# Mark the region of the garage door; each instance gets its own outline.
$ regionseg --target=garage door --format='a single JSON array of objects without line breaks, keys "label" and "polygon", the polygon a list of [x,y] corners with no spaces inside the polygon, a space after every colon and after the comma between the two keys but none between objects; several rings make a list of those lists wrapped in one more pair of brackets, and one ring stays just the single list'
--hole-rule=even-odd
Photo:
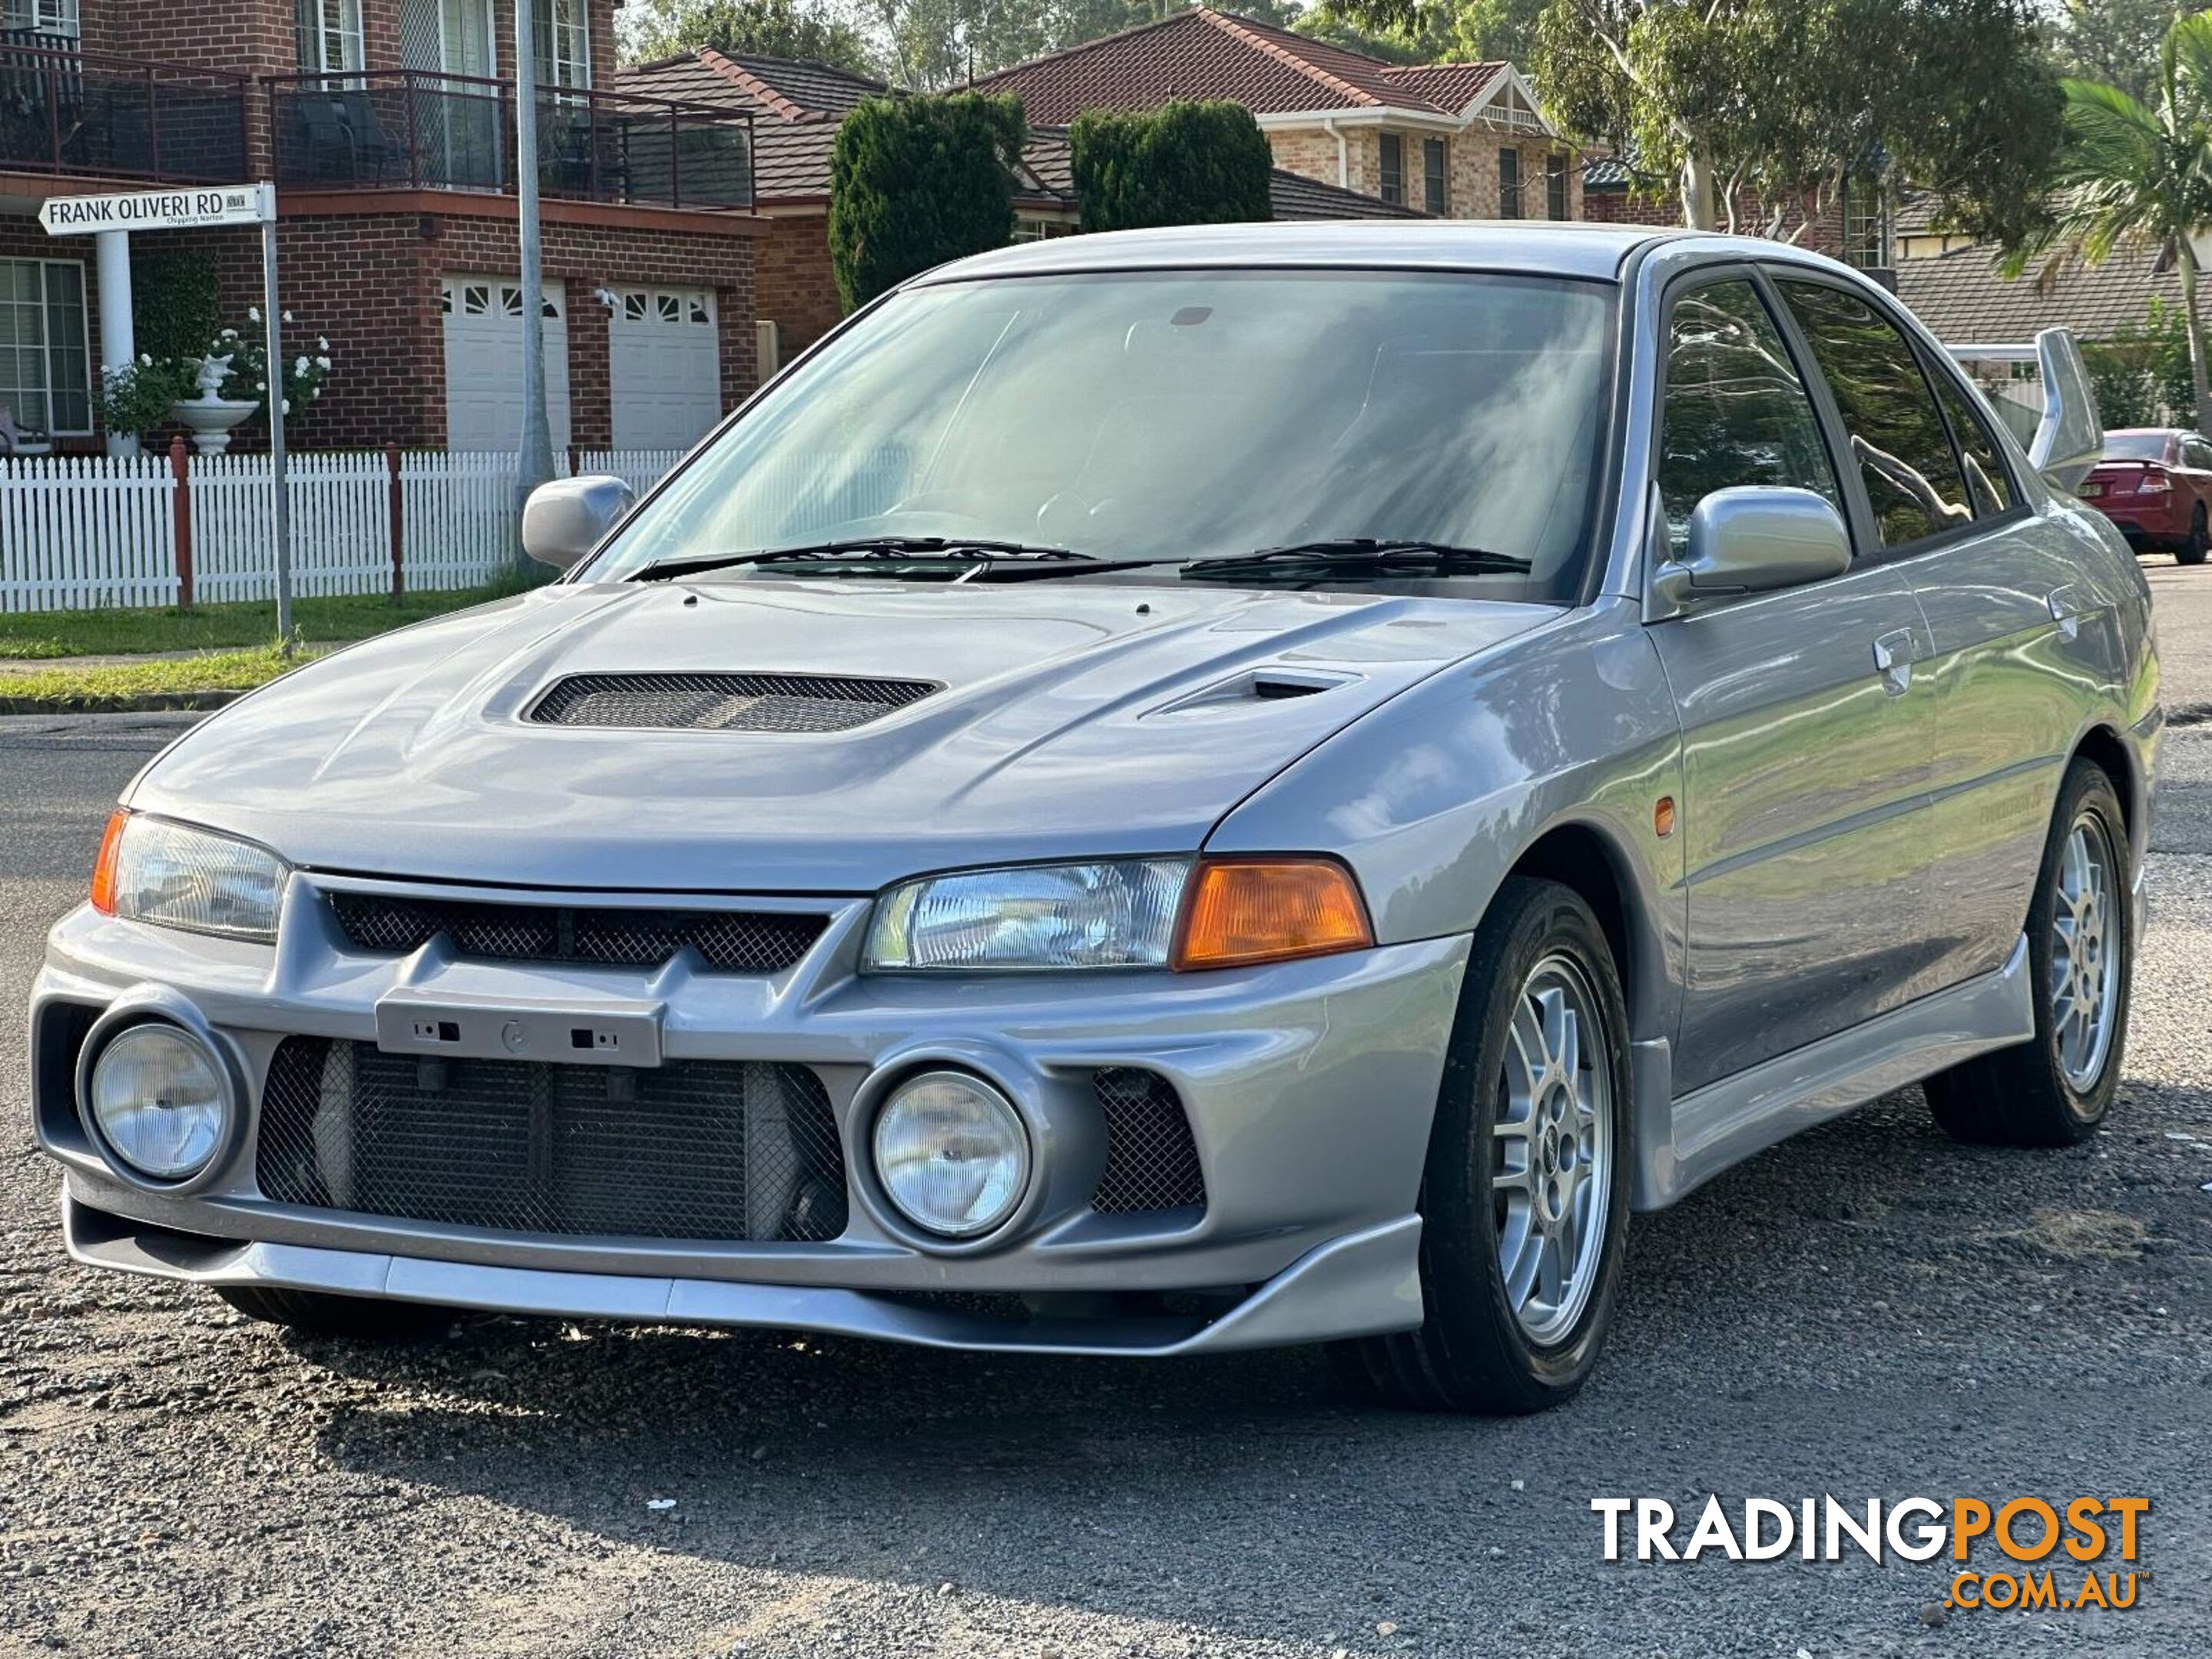
[{"label": "garage door", "polygon": [[617,449],[688,449],[721,417],[719,330],[713,292],[684,289],[625,289],[617,290],[610,326],[610,376],[613,443]]},{"label": "garage door", "polygon": [[[453,451],[514,451],[520,445],[521,423],[521,292],[515,279],[481,276],[455,276],[444,278],[441,288],[447,395],[447,446]],[[561,283],[544,283],[544,346],[548,418],[554,447],[569,444],[568,367],[565,296]]]}]

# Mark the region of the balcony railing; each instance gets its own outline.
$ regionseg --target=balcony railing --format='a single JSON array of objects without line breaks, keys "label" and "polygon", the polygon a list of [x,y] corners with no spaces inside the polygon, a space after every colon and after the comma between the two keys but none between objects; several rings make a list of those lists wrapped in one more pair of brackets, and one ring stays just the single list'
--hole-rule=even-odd
[{"label": "balcony railing", "polygon": [[[416,70],[270,78],[276,182],[294,187],[439,189],[511,192],[516,178],[512,83]],[[541,88],[538,100],[539,190],[547,198],[678,208],[748,208],[753,198],[750,118],[740,112],[596,90]]]},{"label": "balcony railing", "polygon": [[52,33],[14,28],[0,32],[0,170],[142,179],[159,183],[236,182],[246,177],[249,78],[79,51]]}]

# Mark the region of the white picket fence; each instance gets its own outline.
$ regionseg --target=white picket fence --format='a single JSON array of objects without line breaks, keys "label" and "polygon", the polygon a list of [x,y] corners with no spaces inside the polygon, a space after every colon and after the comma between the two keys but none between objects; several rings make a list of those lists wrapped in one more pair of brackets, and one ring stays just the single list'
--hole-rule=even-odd
[{"label": "white picket fence", "polygon": [[[131,458],[42,458],[0,460],[0,611],[164,606],[179,601],[173,477],[167,455]],[[490,580],[511,558],[516,460],[513,454],[408,451],[400,459],[402,568],[407,589],[452,589]],[[388,592],[391,585],[390,471],[380,452],[294,454],[286,469],[296,594]],[[268,526],[270,472],[267,456],[192,457],[188,471],[194,598],[203,603],[268,599],[274,593]],[[682,452],[616,451],[578,453],[573,471],[619,475],[642,492],[674,466]]]}]

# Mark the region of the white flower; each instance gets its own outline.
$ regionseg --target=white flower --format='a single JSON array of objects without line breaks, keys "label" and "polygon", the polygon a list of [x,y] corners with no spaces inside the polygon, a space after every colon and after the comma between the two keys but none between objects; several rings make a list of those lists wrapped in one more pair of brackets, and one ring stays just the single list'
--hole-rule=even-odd
[{"label": "white flower", "polygon": [[283,409],[285,415],[289,416],[292,412],[292,404],[290,399],[287,398],[283,401]]},{"label": "white flower", "polygon": [[320,369],[326,372],[331,368],[331,359],[326,356],[321,356],[315,359],[316,365]]},{"label": "white flower", "polygon": [[318,336],[317,343],[318,349],[326,353],[330,349],[329,342],[326,337]]},{"label": "white flower", "polygon": [[311,388],[310,394],[311,400],[319,399],[322,392],[322,388],[319,385]]},{"label": "white flower", "polygon": [[258,380],[255,383],[255,389],[259,392],[266,392],[267,388],[266,380]]},{"label": "white flower", "polygon": [[237,339],[240,334],[235,329],[227,328],[222,331],[220,337],[225,339]]},{"label": "white flower", "polygon": [[258,323],[263,321],[262,315],[258,307],[250,307],[247,313],[248,322]]},{"label": "white flower", "polygon": [[153,360],[149,354],[141,354],[138,360],[141,366],[149,368],[153,366]]},{"label": "white flower", "polygon": [[291,325],[294,320],[294,315],[289,310],[281,312],[281,320],[283,325]]},{"label": "white flower", "polygon": [[307,373],[309,367],[309,359],[303,356],[295,359],[292,372],[295,376],[303,375]]}]

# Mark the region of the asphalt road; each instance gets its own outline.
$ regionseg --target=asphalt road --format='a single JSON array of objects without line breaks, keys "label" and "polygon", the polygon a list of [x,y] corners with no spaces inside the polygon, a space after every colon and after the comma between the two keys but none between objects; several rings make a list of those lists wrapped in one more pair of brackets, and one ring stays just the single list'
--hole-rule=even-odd
[{"label": "asphalt road", "polygon": [[[441,1345],[368,1354],[246,1323],[204,1295],[71,1268],[54,1236],[54,1181],[24,1128],[21,1024],[0,1023],[0,1653],[1096,1656],[2203,1654],[2212,1617],[2212,570],[2156,572],[2172,704],[2201,710],[2172,740],[2123,1095],[2106,1133],[2087,1149],[2022,1155],[1953,1147],[1910,1091],[1767,1154],[1633,1230],[1626,1299],[1609,1358],[1576,1406],[1537,1419],[1497,1422],[1403,1416],[1346,1404],[1307,1352],[1150,1365],[973,1358],[764,1335],[470,1321]],[[2139,1605],[2127,1613],[1969,1612],[1923,1623],[1949,1583],[1948,1563],[1605,1565],[1593,1496],[1805,1498],[2148,1496]],[[0,722],[0,1010],[21,1007],[46,923],[78,897],[107,804],[173,721]]]}]

